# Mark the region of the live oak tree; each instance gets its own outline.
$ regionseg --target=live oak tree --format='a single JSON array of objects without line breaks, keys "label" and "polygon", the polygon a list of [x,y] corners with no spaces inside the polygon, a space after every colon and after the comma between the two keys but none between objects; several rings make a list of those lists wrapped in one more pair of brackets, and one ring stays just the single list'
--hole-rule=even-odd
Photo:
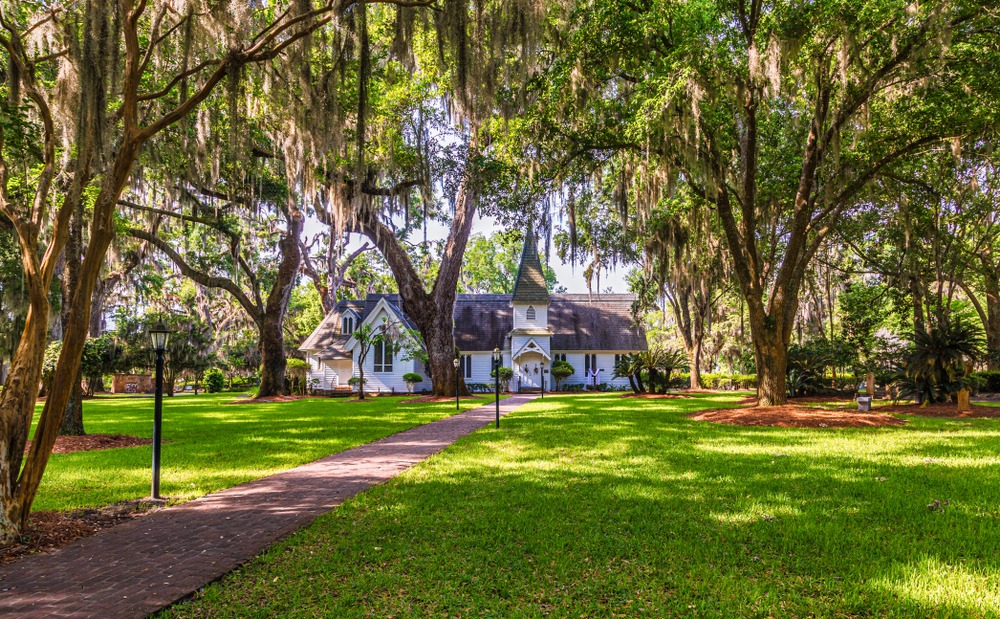
[{"label": "live oak tree", "polygon": [[759,404],[785,403],[787,354],[806,270],[847,209],[862,199],[872,183],[908,157],[954,138],[982,133],[994,119],[995,83],[984,70],[996,53],[996,10],[984,3],[959,1],[920,4],[890,0],[800,3],[756,0],[665,4],[611,0],[577,5],[566,28],[556,36],[559,54],[541,95],[547,104],[536,125],[553,168],[565,167],[567,161],[599,154],[623,159],[632,172],[613,182],[642,186],[644,193],[634,207],[646,210],[671,193],[676,178],[717,212],[734,273],[746,305],[757,364]]},{"label": "live oak tree", "polygon": [[[326,199],[316,213],[330,228],[329,239],[339,239],[346,230],[360,233],[379,250],[394,275],[404,310],[417,326],[428,355],[428,367],[435,394],[446,395],[465,389],[451,362],[455,355],[453,328],[454,305],[463,258],[475,217],[487,202],[481,191],[490,166],[490,140],[496,127],[491,121],[519,107],[519,84],[523,84],[537,56],[540,5],[530,2],[485,2],[475,6],[456,0],[447,0],[435,12],[401,6],[390,12],[376,7],[354,13],[356,67],[353,73],[357,97],[339,110],[351,110],[354,130],[343,135],[343,141],[332,143],[321,168]],[[429,219],[443,220],[450,228],[433,271],[425,268],[432,249],[426,241],[415,243],[412,238]]]},{"label": "live oak tree", "polygon": [[82,3],[40,5],[10,1],[0,6],[0,58],[3,74],[0,138],[0,210],[17,234],[30,305],[0,401],[0,543],[16,538],[24,526],[72,391],[72,381],[56,382],[47,398],[27,457],[24,453],[39,383],[50,306],[48,296],[57,261],[67,245],[71,217],[86,203],[88,242],[79,252],[80,268],[63,331],[62,346],[56,374],[76,377],[89,325],[92,294],[115,230],[116,205],[127,185],[142,147],[153,137],[187,117],[224,80],[241,67],[275,57],[316,28],[331,20],[343,3],[255,9],[248,6],[234,14],[209,3],[190,2],[178,10],[173,2],[137,0],[114,2],[91,0]]}]

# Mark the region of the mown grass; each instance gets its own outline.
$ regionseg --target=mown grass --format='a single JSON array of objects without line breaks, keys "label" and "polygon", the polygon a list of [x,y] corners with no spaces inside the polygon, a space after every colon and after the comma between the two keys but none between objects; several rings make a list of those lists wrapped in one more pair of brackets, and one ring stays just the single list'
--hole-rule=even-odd
[{"label": "mown grass", "polygon": [[[684,400],[637,400],[599,394],[546,397],[523,407],[505,419],[500,430],[483,429],[399,477],[348,502],[188,602],[167,610],[166,616],[487,617],[996,617],[1000,610],[1000,420],[911,419],[905,427],[872,429],[801,429],[737,427],[690,421],[683,413],[736,402],[734,395],[706,395]],[[942,509],[928,509],[933,500],[942,501]]]},{"label": "mown grass", "polygon": [[[338,399],[306,399],[282,403],[252,404],[231,404],[233,394],[182,396],[164,399],[161,495],[174,500],[187,500],[283,470],[455,413],[455,402],[400,404],[404,397],[380,397],[361,402]],[[149,496],[151,473],[151,446],[52,455],[33,510],[91,507]],[[86,432],[152,437],[152,398],[98,398],[83,402]],[[486,399],[461,401],[463,410],[484,403]]]}]

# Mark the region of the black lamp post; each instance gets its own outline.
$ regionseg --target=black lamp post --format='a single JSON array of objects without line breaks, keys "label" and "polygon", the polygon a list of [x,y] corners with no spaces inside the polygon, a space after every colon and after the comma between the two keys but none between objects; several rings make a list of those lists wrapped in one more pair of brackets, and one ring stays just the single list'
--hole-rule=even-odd
[{"label": "black lamp post", "polygon": [[149,330],[152,346],[156,353],[155,380],[154,419],[152,464],[152,477],[151,498],[160,499],[159,488],[161,443],[162,410],[164,353],[166,349],[170,332],[162,322],[158,321]]},{"label": "black lamp post", "polygon": [[500,393],[499,388],[500,383],[499,380],[499,370],[501,366],[501,352],[499,348],[495,348],[493,352],[493,365],[495,381],[496,418],[496,428],[499,428],[500,418],[500,402],[499,397]]},{"label": "black lamp post", "polygon": [[453,364],[455,371],[455,389],[456,407],[456,411],[460,410],[459,409],[459,370],[460,360],[457,355],[453,360]]},{"label": "black lamp post", "polygon": [[544,399],[545,387],[545,364],[543,360],[540,364],[541,370],[541,398]]}]

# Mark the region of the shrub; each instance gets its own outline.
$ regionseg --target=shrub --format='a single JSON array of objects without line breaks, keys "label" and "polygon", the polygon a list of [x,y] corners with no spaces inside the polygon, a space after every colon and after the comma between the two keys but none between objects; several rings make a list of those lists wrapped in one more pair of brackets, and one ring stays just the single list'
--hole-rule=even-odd
[{"label": "shrub", "polygon": [[217,393],[222,391],[225,385],[225,377],[222,371],[215,367],[207,369],[203,377],[205,388],[208,393]]},{"label": "shrub", "polygon": [[555,382],[556,390],[563,380],[574,374],[575,370],[572,365],[565,361],[561,360],[556,360],[552,362],[550,373]]},{"label": "shrub", "polygon": [[912,397],[919,402],[931,402],[946,401],[949,396],[963,388],[973,386],[971,376],[966,370],[966,363],[978,360],[983,354],[981,332],[968,321],[958,319],[933,326],[928,331],[916,331],[898,383],[903,397]]},{"label": "shrub", "polygon": [[977,380],[979,389],[980,391],[990,393],[1000,393],[1000,371],[981,371],[973,374],[972,376]]},{"label": "shrub", "polygon": [[410,372],[403,375],[403,379],[407,386],[408,391],[413,392],[414,385],[418,383],[423,382],[423,378],[419,373]]},{"label": "shrub", "polygon": [[[509,367],[503,366],[498,370],[499,376],[500,390],[504,392],[509,391],[509,386],[514,374],[513,369]],[[491,371],[491,377],[496,377],[497,371]]]},{"label": "shrub", "polygon": [[[348,379],[348,385],[352,386],[356,391],[360,391],[361,379],[357,376],[353,376]],[[367,384],[368,378],[364,379],[364,384]]]}]

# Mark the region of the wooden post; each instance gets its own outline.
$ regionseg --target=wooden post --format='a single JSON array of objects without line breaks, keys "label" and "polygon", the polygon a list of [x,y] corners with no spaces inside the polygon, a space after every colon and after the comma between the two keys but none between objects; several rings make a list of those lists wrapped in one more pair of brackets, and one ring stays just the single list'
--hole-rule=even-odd
[{"label": "wooden post", "polygon": [[[958,398],[957,408],[959,412],[970,412],[972,409],[970,399],[970,390],[967,388],[963,388],[958,393]],[[966,362],[965,366],[967,374],[971,374],[974,365],[970,362]]]},{"label": "wooden post", "polygon": [[873,372],[868,372],[866,376],[866,394],[870,397],[874,397],[875,387],[875,377]]},{"label": "wooden post", "polygon": [[967,388],[962,388],[958,393],[958,403],[957,407],[959,412],[971,412],[970,393]]}]

